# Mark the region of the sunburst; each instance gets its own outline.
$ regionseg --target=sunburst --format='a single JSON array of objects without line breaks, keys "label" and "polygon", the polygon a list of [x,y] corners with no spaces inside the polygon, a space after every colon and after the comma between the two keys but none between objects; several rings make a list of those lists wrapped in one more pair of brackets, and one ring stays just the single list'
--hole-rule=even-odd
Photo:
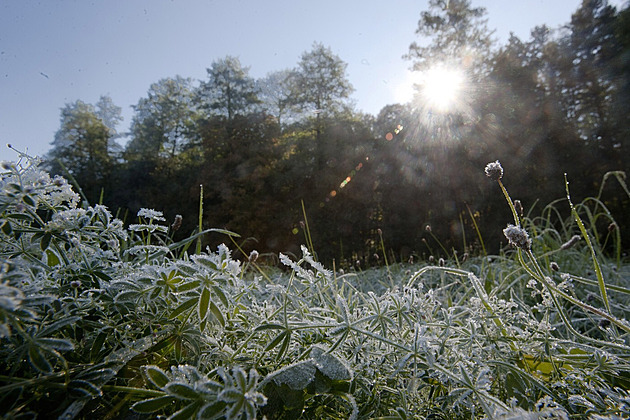
[{"label": "sunburst", "polygon": [[455,110],[458,104],[462,100],[461,95],[465,81],[464,75],[460,70],[441,65],[430,68],[422,74],[421,81],[417,85],[420,95],[420,99],[426,106],[434,111],[441,112],[447,112]]}]

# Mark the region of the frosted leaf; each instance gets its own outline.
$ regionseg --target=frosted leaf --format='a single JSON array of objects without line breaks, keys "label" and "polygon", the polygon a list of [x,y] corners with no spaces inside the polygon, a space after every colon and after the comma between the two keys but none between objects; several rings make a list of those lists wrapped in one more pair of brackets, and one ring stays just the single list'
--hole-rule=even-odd
[{"label": "frosted leaf", "polygon": [[14,192],[6,190],[11,188],[10,184],[15,184],[19,185],[26,191],[30,191],[29,193],[38,206],[45,205],[51,207],[55,207],[64,205],[68,208],[75,208],[80,200],[79,195],[75,193],[65,179],[57,175],[51,179],[50,175],[37,167],[41,162],[37,159],[29,159],[24,163],[17,165],[11,163],[4,168],[11,171],[0,175],[0,189],[4,192]]},{"label": "frosted leaf", "polygon": [[123,255],[134,255],[145,252],[152,254],[153,253],[163,252],[166,253],[170,252],[169,248],[164,246],[150,245],[138,245],[130,248],[125,251]]},{"label": "frosted leaf", "polygon": [[228,273],[234,277],[239,276],[241,269],[241,265],[239,261],[235,261],[231,259],[231,251],[223,243],[218,248],[217,253],[212,253],[208,248],[208,254],[194,255],[190,257],[193,262],[203,267],[209,268],[212,270],[217,270]]},{"label": "frosted leaf", "polygon": [[306,247],[302,244],[301,248],[303,255],[303,259],[307,262],[319,273],[323,275],[328,278],[332,276],[332,271],[325,269],[322,264],[314,260]]},{"label": "frosted leaf", "polygon": [[138,211],[137,216],[139,217],[143,217],[154,220],[159,221],[163,221],[167,220],[163,217],[163,213],[160,211],[153,210],[153,209],[142,208]]},{"label": "frosted leaf", "polygon": [[278,294],[282,294],[286,293],[286,289],[285,286],[278,284],[266,284],[265,287],[269,292]]},{"label": "frosted leaf", "polygon": [[176,366],[171,366],[171,373],[173,380],[189,384],[194,386],[200,382],[207,380],[207,378],[198,371],[196,367],[189,365],[180,365]]},{"label": "frosted leaf", "polygon": [[322,374],[332,380],[348,381],[353,379],[353,373],[347,365],[337,357],[327,352],[323,349],[319,347],[314,347],[311,351],[311,356],[316,366]]},{"label": "frosted leaf", "polygon": [[129,230],[137,232],[140,231],[146,231],[152,233],[156,231],[166,233],[168,230],[167,226],[160,225],[146,224],[130,224],[129,226]]},{"label": "frosted leaf", "polygon": [[5,283],[0,283],[0,310],[7,311],[13,311],[17,309],[20,305],[23,299],[24,299],[24,295],[22,291],[16,288],[12,287]]},{"label": "frosted leaf", "polygon": [[285,367],[269,375],[263,382],[267,382],[272,379],[277,385],[285,384],[290,388],[294,390],[303,390],[315,379],[316,368],[311,360],[306,360]]},{"label": "frosted leaf", "polygon": [[596,409],[592,402],[588,401],[587,399],[582,396],[578,395],[572,395],[567,398],[569,399],[568,400],[569,404],[583,407],[592,409]]},{"label": "frosted leaf", "polygon": [[282,263],[287,266],[292,267],[294,263],[290,259],[289,257],[284,254],[280,252],[279,254],[279,258]]},{"label": "frosted leaf", "polygon": [[231,258],[231,252],[229,248],[223,243],[218,246],[218,248],[217,255],[221,261],[228,260],[232,259]]}]

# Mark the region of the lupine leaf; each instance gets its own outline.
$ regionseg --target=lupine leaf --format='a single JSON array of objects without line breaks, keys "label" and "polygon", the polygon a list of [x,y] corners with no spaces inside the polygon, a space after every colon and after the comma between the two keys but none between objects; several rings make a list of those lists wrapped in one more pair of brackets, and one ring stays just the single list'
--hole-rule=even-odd
[{"label": "lupine leaf", "polygon": [[144,366],[144,372],[147,379],[155,386],[160,389],[164,387],[170,380],[169,378],[163,370],[156,366]]},{"label": "lupine leaf", "polygon": [[189,299],[185,301],[177,307],[170,313],[169,318],[170,319],[176,318],[179,315],[187,310],[191,308],[198,302],[199,298],[196,296],[194,297]]},{"label": "lupine leaf", "polygon": [[157,411],[167,406],[172,404],[174,400],[172,396],[165,395],[165,396],[149,399],[137,402],[130,407],[135,411],[139,413],[152,413]]},{"label": "lupine leaf", "polygon": [[188,385],[183,383],[172,382],[167,384],[167,385],[163,387],[166,392],[171,395],[180,399],[186,399],[188,400],[197,399],[199,396],[198,392]]},{"label": "lupine leaf", "polygon": [[200,320],[205,320],[208,312],[210,301],[210,291],[204,287],[201,293],[200,297],[198,301],[198,315]]}]

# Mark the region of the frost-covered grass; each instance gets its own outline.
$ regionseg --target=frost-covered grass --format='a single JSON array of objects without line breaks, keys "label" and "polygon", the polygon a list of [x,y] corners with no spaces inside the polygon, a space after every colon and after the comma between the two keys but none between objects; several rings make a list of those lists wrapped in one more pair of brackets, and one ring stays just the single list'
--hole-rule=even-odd
[{"label": "frost-covered grass", "polygon": [[[626,320],[630,298],[630,267],[619,258],[619,231],[600,200],[590,199],[576,205],[570,218],[562,219],[558,208],[570,209],[568,200],[551,204],[537,216],[522,216],[504,187],[495,164],[488,170],[513,209],[513,226],[497,225],[516,246],[497,256],[457,259],[436,265],[394,265],[360,272],[336,273],[322,266],[305,246],[297,259],[280,254],[280,267],[257,266],[255,252],[246,261],[236,261],[227,246],[201,252],[194,245],[202,232],[176,244],[170,239],[171,229],[159,211],[141,209],[137,222],[126,228],[103,206],[78,208],[78,197],[63,178],[51,178],[25,158],[19,164],[4,163],[0,185],[0,411],[5,418],[199,418],[327,418],[396,419],[429,418],[613,418],[630,416],[630,327]],[[612,242],[615,258],[602,257],[601,246]],[[228,244],[234,234],[219,230]],[[597,232],[603,220],[611,229]]]}]

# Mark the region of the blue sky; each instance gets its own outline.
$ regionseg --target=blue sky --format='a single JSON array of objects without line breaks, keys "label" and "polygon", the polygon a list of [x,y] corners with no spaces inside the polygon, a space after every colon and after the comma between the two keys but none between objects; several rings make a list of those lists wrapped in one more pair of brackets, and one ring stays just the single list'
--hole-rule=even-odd
[{"label": "blue sky", "polygon": [[[428,7],[428,0],[101,0],[0,0],[0,160],[12,160],[17,156],[4,145],[9,143],[32,154],[42,155],[47,152],[59,124],[60,108],[78,99],[94,104],[102,94],[111,96],[115,104],[123,108],[124,121],[119,130],[126,131],[132,116],[131,106],[145,95],[150,85],[160,79],[177,75],[206,80],[206,70],[214,60],[230,55],[239,57],[242,64],[250,67],[250,75],[258,79],[269,72],[295,67],[303,51],[310,50],[314,42],[321,42],[348,64],[348,77],[356,90],[353,96],[357,109],[376,114],[385,105],[401,101],[409,89],[407,71],[410,63],[401,58],[412,41],[421,41],[415,33],[420,13]],[[571,14],[578,8],[581,0],[472,0],[473,5],[486,7],[488,23],[500,43],[505,42],[512,31],[522,39],[528,39],[530,29],[537,25],[546,24],[553,28],[569,22]],[[625,3],[620,0],[609,2],[615,6]]]}]

